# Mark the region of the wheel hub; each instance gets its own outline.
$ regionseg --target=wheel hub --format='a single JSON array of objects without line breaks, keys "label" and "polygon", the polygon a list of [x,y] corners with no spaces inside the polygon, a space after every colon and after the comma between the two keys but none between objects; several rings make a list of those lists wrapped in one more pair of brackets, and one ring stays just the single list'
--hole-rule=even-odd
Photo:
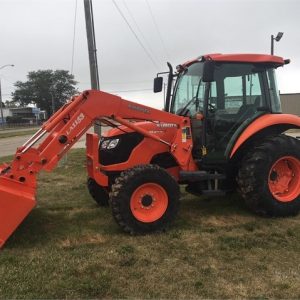
[{"label": "wheel hub", "polygon": [[146,195],[144,196],[143,196],[141,200],[141,204],[145,207],[147,207],[151,206],[152,202],[153,204],[153,199],[151,195]]},{"label": "wheel hub", "polygon": [[277,172],[274,170],[273,169],[270,175],[270,180],[273,181],[277,180],[278,176]]},{"label": "wheel hub", "polygon": [[268,182],[269,188],[274,197],[278,200],[282,202],[288,202],[294,200],[299,195],[300,191],[300,162],[297,158],[289,156],[281,158],[274,163],[271,169],[269,176]]},{"label": "wheel hub", "polygon": [[138,220],[145,223],[149,223],[154,222],[161,218],[167,210],[168,204],[168,196],[164,188],[158,184],[154,183],[146,183],[139,186],[133,193],[131,197],[130,204],[131,211],[134,217]]}]

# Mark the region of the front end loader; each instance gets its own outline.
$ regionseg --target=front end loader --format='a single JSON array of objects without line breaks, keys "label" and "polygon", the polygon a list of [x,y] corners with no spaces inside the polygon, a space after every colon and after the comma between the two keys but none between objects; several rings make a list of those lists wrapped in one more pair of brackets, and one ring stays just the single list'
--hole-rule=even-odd
[{"label": "front end loader", "polygon": [[[178,66],[175,73],[169,63],[167,94],[163,111],[122,99],[108,93],[91,90],[74,97],[51,117],[34,136],[18,149],[11,163],[0,166],[0,248],[35,206],[36,178],[40,170],[51,171],[63,156],[93,124],[97,120],[113,128],[100,136],[91,133],[86,134],[86,146],[88,186],[91,195],[100,206],[110,205],[114,219],[124,231],[132,234],[154,232],[166,228],[176,217],[179,206],[179,184],[185,185],[188,192],[198,195],[220,196],[238,188],[250,209],[259,214],[273,216],[287,216],[297,214],[300,209],[300,141],[284,134],[290,128],[300,128],[300,118],[293,115],[282,114],[274,70],[289,62],[277,56],[253,54],[212,54],[202,56]],[[158,92],[162,90],[163,78],[156,76],[153,91]]]}]

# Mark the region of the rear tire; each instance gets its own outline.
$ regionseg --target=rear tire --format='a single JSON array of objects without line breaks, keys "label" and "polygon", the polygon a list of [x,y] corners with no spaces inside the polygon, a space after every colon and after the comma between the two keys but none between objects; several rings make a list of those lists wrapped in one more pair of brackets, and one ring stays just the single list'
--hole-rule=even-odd
[{"label": "rear tire", "polygon": [[112,209],[112,213],[116,221],[123,230],[131,234],[144,233],[148,233],[165,229],[176,217],[179,207],[179,188],[178,184],[172,176],[168,172],[156,165],[141,165],[125,171],[118,177],[112,187],[110,198]]},{"label": "rear tire", "polygon": [[90,194],[99,206],[108,206],[109,204],[109,194],[102,186],[98,185],[96,181],[93,179],[88,177],[87,186]]},{"label": "rear tire", "polygon": [[242,161],[242,165],[238,172],[237,181],[239,186],[240,192],[249,208],[256,213],[273,217],[282,216],[289,216],[296,215],[300,209],[300,141],[294,138],[284,135],[279,135],[270,137],[255,146],[246,155]]}]

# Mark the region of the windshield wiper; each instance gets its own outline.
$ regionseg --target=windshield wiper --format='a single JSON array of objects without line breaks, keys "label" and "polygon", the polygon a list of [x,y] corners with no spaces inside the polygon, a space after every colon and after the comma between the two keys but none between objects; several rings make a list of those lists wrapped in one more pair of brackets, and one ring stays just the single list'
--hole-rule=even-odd
[{"label": "windshield wiper", "polygon": [[187,115],[188,111],[187,109],[190,105],[190,103],[191,105],[193,101],[194,103],[198,100],[199,100],[197,96],[195,96],[189,101],[188,102],[181,110],[181,113],[178,115],[186,117],[185,116]]}]

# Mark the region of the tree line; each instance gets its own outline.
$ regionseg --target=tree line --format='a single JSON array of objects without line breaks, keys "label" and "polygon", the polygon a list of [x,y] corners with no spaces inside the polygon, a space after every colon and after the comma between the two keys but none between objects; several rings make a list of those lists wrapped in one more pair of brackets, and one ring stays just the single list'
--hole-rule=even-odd
[{"label": "tree line", "polygon": [[61,106],[65,104],[67,100],[71,98],[74,94],[78,93],[76,86],[77,82],[75,81],[74,76],[65,70],[39,70],[37,71],[32,71],[28,73],[26,82],[18,81],[14,83],[16,89],[12,94],[12,98],[11,105],[24,106],[28,106],[29,104],[33,104],[41,110],[46,111],[47,117],[50,117],[54,111],[58,110]]}]

